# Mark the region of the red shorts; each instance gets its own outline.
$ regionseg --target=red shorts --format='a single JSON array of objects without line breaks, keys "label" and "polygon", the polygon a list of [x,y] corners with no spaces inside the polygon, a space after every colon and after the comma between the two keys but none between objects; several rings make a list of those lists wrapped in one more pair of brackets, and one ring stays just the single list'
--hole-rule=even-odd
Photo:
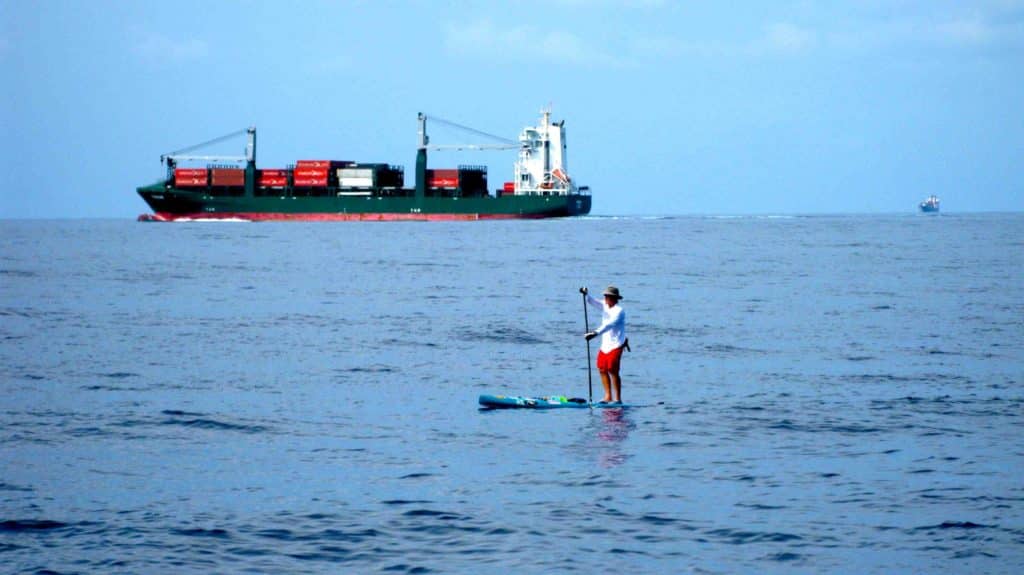
[{"label": "red shorts", "polygon": [[599,351],[596,364],[599,371],[617,374],[619,372],[622,353],[624,348],[624,345],[610,352]]}]

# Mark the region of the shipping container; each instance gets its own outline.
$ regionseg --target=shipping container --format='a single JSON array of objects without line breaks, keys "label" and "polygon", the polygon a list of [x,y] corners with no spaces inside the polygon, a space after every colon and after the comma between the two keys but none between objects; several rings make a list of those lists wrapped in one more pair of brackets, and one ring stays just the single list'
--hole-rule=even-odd
[{"label": "shipping container", "polygon": [[346,178],[339,178],[338,183],[339,187],[346,188],[370,188],[374,187],[374,182],[373,178],[363,178],[350,177]]},{"label": "shipping container", "polygon": [[294,179],[294,187],[327,187],[327,176],[325,175],[322,177],[304,177],[296,176]]},{"label": "shipping container", "polygon": [[334,169],[348,166],[353,163],[349,161],[329,160],[297,160],[295,166],[296,169],[303,168],[315,168]]},{"label": "shipping container", "polygon": [[330,160],[297,160],[295,166],[295,170],[310,168],[316,169],[323,168],[330,168]]},{"label": "shipping container", "polygon": [[296,167],[294,171],[294,185],[297,187],[326,187],[328,183],[329,168],[325,167],[318,168],[306,167]]},{"label": "shipping container", "polygon": [[487,169],[483,166],[459,166],[458,174],[459,188],[464,196],[482,196],[488,194],[487,175]]},{"label": "shipping container", "polygon": [[288,186],[288,181],[289,171],[284,169],[262,169],[257,172],[257,183],[258,187],[265,187],[282,188]]},{"label": "shipping container", "polygon": [[175,186],[182,187],[205,187],[208,183],[208,170],[204,168],[178,168],[174,170],[174,180]]},{"label": "shipping container", "polygon": [[345,188],[367,188],[374,187],[376,170],[372,168],[341,168],[336,170],[337,181],[339,186]]},{"label": "shipping container", "polygon": [[264,174],[261,174],[258,179],[258,187],[287,187],[288,183],[288,178],[286,177],[269,176]]},{"label": "shipping container", "polygon": [[364,168],[345,168],[337,169],[336,172],[339,179],[344,177],[367,178],[373,178],[376,170],[372,168]]},{"label": "shipping container", "polygon": [[321,177],[326,178],[329,172],[328,168],[296,167],[293,173],[295,178]]},{"label": "shipping container", "polygon": [[458,169],[434,169],[432,170],[427,170],[427,187],[436,188],[454,188],[458,187]]},{"label": "shipping container", "polygon": [[384,188],[401,188],[404,184],[404,168],[400,166],[389,166],[377,172],[377,186]]},{"label": "shipping container", "polygon": [[231,168],[213,168],[211,171],[212,186],[233,187],[240,187],[245,185],[245,172],[243,169]]},{"label": "shipping container", "polygon": [[504,182],[503,186],[502,191],[506,193],[513,193],[515,190],[515,186],[514,182]]}]

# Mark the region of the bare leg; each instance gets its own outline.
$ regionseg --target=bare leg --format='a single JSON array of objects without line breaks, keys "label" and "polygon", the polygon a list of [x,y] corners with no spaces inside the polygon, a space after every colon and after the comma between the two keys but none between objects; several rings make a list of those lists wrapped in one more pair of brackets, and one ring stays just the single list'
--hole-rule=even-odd
[{"label": "bare leg", "polygon": [[604,397],[602,401],[607,402],[612,401],[611,389],[611,385],[609,377],[609,373],[606,371],[599,371],[602,383],[604,390]]},{"label": "bare leg", "polygon": [[614,402],[621,402],[621,378],[618,372],[610,373],[611,385],[612,396]]}]

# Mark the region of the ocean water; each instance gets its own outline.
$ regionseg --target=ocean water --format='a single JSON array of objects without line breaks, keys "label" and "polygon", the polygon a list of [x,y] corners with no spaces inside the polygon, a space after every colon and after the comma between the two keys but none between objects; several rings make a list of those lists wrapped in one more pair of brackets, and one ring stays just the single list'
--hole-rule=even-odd
[{"label": "ocean water", "polygon": [[[146,224],[125,221],[0,221],[0,565],[10,573],[1021,573],[1024,557],[1024,214],[893,216],[598,218],[529,222],[277,224],[218,223]],[[586,395],[588,376],[579,285],[602,288],[610,282],[622,288],[632,350],[623,360],[625,410],[480,411],[479,393]]]}]

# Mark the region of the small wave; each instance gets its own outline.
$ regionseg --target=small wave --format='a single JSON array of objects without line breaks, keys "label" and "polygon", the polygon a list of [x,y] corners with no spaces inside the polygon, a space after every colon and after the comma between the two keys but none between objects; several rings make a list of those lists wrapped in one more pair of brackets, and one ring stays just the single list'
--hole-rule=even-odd
[{"label": "small wave", "polygon": [[398,369],[388,366],[357,366],[357,367],[337,369],[334,371],[337,373],[395,373]]},{"label": "small wave", "polygon": [[259,433],[264,432],[268,429],[262,426],[237,424],[224,422],[212,419],[202,418],[195,418],[193,419],[171,419],[160,422],[164,425],[174,425],[192,428],[211,430],[240,431],[250,433]]},{"label": "small wave", "polygon": [[785,506],[779,506],[766,504],[754,503],[749,504],[745,503],[737,503],[736,506],[750,509],[768,511],[785,509]]},{"label": "small wave", "polygon": [[768,555],[763,558],[766,560],[780,562],[786,562],[797,561],[803,559],[803,556],[799,554],[790,552],[781,552]]},{"label": "small wave", "polygon": [[756,354],[761,354],[768,353],[764,350],[750,348],[746,348],[725,344],[712,344],[704,346],[704,350],[709,353],[727,355]]},{"label": "small wave", "polygon": [[650,555],[645,551],[628,549],[613,547],[608,552],[615,555],[640,555],[645,556]]},{"label": "small wave", "polygon": [[516,327],[508,326],[498,326],[485,331],[470,329],[464,329],[456,330],[455,335],[456,338],[464,341],[479,342],[495,342],[530,345],[546,344],[550,342],[537,337],[531,333]]},{"label": "small wave", "polygon": [[113,379],[123,379],[136,377],[140,377],[139,374],[134,373],[130,372],[113,372],[109,373],[101,374],[102,377]]},{"label": "small wave", "polygon": [[443,520],[456,520],[462,518],[458,514],[430,509],[413,509],[403,513],[404,516],[409,517],[431,517]]},{"label": "small wave", "polygon": [[856,384],[881,383],[904,383],[914,381],[914,378],[889,374],[852,374],[838,377],[839,381]]},{"label": "small wave", "polygon": [[10,484],[0,481],[0,491],[30,492],[34,491],[32,488],[19,486]]},{"label": "small wave", "polygon": [[39,275],[35,272],[24,270],[0,269],[0,276],[4,276],[20,278],[33,278]]},{"label": "small wave", "polygon": [[428,500],[410,500],[396,499],[394,500],[385,500],[381,502],[382,504],[389,505],[399,506],[415,504],[427,504],[432,502]]},{"label": "small wave", "polygon": [[175,529],[171,531],[174,533],[180,535],[192,537],[202,537],[209,538],[226,539],[230,538],[230,534],[226,530],[218,528],[211,529],[199,528],[186,528],[184,529]]},{"label": "small wave", "polygon": [[[180,410],[163,410],[162,414],[171,417],[167,419],[157,422],[162,425],[172,425],[192,428],[214,430],[239,431],[249,433],[259,433],[267,431],[267,427],[256,425],[251,425],[232,423],[222,421],[210,418],[204,414],[184,411]],[[133,422],[134,425],[140,422]]]},{"label": "small wave", "polygon": [[882,431],[880,428],[853,424],[840,424],[836,423],[832,424],[827,423],[823,424],[800,424],[788,419],[783,419],[773,424],[766,426],[770,429],[789,431],[818,433],[825,432],[831,432],[847,434],[863,434],[876,433]]},{"label": "small wave", "polygon": [[433,572],[431,569],[420,566],[411,566],[401,563],[385,567],[381,570],[384,572],[400,572],[415,575],[425,574]]},{"label": "small wave", "polygon": [[399,477],[399,479],[417,479],[431,477],[434,475],[430,473],[420,473],[413,473],[409,474]]},{"label": "small wave", "polygon": [[670,448],[691,446],[692,443],[684,441],[670,441],[668,442],[664,442],[659,445],[661,447]]},{"label": "small wave", "polygon": [[640,517],[641,521],[655,525],[666,525],[673,524],[679,521],[678,519],[652,514],[647,514]]},{"label": "small wave", "polygon": [[944,521],[943,523],[935,525],[923,526],[914,528],[914,531],[929,531],[951,529],[986,529],[995,528],[998,526],[979,524],[969,521]]},{"label": "small wave", "polygon": [[205,414],[200,413],[183,411],[181,410],[163,410],[161,413],[165,415],[176,416],[202,416]]},{"label": "small wave", "polygon": [[266,529],[255,532],[255,536],[284,541],[290,541],[296,539],[292,531],[287,529]]},{"label": "small wave", "polygon": [[49,531],[61,529],[71,526],[69,524],[57,521],[49,520],[5,520],[0,522],[0,532],[26,532]]},{"label": "small wave", "polygon": [[737,545],[756,543],[773,543],[795,541],[801,541],[802,537],[792,534],[780,532],[757,532],[725,528],[708,531],[707,534],[714,537],[725,539],[729,543]]}]

